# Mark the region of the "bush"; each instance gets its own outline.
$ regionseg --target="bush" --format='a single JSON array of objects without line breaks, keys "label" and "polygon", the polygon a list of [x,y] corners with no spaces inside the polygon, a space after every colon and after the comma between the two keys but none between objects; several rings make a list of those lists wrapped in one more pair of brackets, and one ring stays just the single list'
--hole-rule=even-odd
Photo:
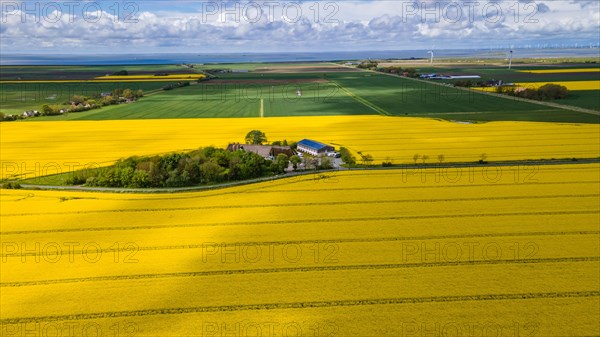
[{"label": "bush", "polygon": [[540,100],[549,100],[562,99],[566,98],[569,94],[568,89],[564,86],[559,85],[557,84],[549,83],[537,88],[539,89],[529,88],[524,89],[522,88],[506,88],[498,87],[496,92],[527,99]]},{"label": "bush", "polygon": [[455,87],[471,87],[473,86],[473,82],[469,80],[458,80],[460,81],[456,81],[454,84]]},{"label": "bush", "polygon": [[346,164],[351,165],[355,165],[356,163],[356,159],[350,152],[347,148],[343,147],[341,147],[339,152],[341,156],[342,161]]},{"label": "bush", "polygon": [[4,189],[21,189],[22,187],[19,183],[15,182],[7,182],[1,185],[3,186],[0,186]]},{"label": "bush", "polygon": [[550,83],[542,86],[537,90],[539,96],[542,100],[557,99],[562,99],[566,98],[568,94],[568,89],[564,86]]},{"label": "bush", "polygon": [[328,169],[332,169],[333,167],[333,162],[331,158],[329,157],[322,157],[318,168],[321,169],[327,170]]},{"label": "bush", "polygon": [[88,178],[88,176],[83,172],[74,172],[71,176],[66,179],[65,182],[68,185],[82,185],[86,183]]}]

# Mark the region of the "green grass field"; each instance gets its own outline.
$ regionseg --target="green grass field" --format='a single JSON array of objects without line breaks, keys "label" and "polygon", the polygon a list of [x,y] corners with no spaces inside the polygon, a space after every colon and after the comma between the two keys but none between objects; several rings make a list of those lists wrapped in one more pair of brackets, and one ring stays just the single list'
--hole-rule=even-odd
[{"label": "green grass field", "polygon": [[293,68],[298,67],[312,67],[331,66],[333,63],[325,62],[303,62],[293,63],[274,62],[270,63],[222,63],[214,64],[210,63],[201,65],[196,65],[196,68],[200,70],[221,69],[241,70],[245,70],[254,71],[258,69],[270,68],[285,67],[289,67]]},{"label": "green grass field", "polygon": [[[85,120],[246,117],[354,115],[379,114],[393,116],[415,116],[473,122],[518,120],[524,121],[599,123],[598,116],[460,90],[449,85],[444,86],[371,72],[313,72],[303,71],[287,73],[253,71],[246,73],[231,73],[219,74],[217,79],[188,87],[157,93],[132,104],[125,104],[79,113],[73,113],[63,116],[37,118],[33,120]],[[166,83],[96,83],[28,84],[22,90],[19,84],[0,84],[2,95],[2,113],[20,113],[26,109],[39,109],[42,104],[63,102],[74,93],[88,95],[123,87],[148,91],[160,88]],[[595,92],[575,92],[569,99],[559,102],[598,110]],[[496,74],[507,74],[508,70],[495,68],[478,69],[465,67],[462,71],[466,73],[478,70],[492,76]],[[257,64],[254,69],[266,66],[287,69],[308,66],[304,64]],[[333,65],[316,63],[307,65],[317,67]],[[519,76],[532,74],[510,72]],[[425,72],[434,69],[420,69]]]},{"label": "green grass field", "polygon": [[338,88],[334,83],[300,83],[283,85],[246,85],[240,84],[222,85],[200,84],[165,92],[144,98],[137,103],[108,107],[83,113],[73,113],[66,116],[38,118],[37,120],[86,120],[131,119],[183,118],[248,117],[303,116],[370,114],[378,113],[357,102]]},{"label": "green grass field", "polygon": [[465,91],[448,86],[442,86],[374,73],[359,73],[338,78],[334,80],[353,93],[392,115],[398,115],[419,116],[464,121],[490,121],[513,120],[555,122],[569,122],[598,123],[598,116],[542,106],[532,103],[522,102]]},{"label": "green grass field", "polygon": [[92,97],[103,92],[110,92],[117,88],[129,88],[135,90],[140,89],[147,93],[160,88],[170,83],[166,82],[133,82],[111,83],[84,82],[80,83],[0,83],[0,112],[7,114],[20,114],[26,110],[41,110],[41,106],[45,104],[62,104],[66,102],[74,95],[80,95]]},{"label": "green grass field", "polygon": [[[506,83],[518,83],[539,82],[558,83],[568,81],[585,81],[600,80],[600,73],[597,72],[598,64],[569,64],[560,66],[533,66],[529,65],[515,66],[513,70],[509,70],[505,67],[494,67],[490,66],[482,67],[469,66],[463,68],[451,66],[427,67],[418,68],[420,73],[467,74],[477,74],[481,76],[481,79],[470,80],[474,82],[493,80],[502,80]],[[600,111],[600,91],[572,91],[570,95],[567,99],[556,102],[563,104]],[[567,73],[528,73],[522,71],[533,70],[562,69],[583,69],[590,68],[590,72]],[[441,82],[452,84],[458,80],[442,80]]]},{"label": "green grass field", "polygon": [[600,91],[571,91],[568,97],[559,103],[566,104],[576,106],[589,109],[600,111]]}]

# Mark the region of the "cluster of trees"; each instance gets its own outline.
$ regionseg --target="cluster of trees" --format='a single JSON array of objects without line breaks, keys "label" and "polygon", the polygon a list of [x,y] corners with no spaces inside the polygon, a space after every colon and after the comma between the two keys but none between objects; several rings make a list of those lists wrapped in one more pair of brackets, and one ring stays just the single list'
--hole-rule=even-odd
[{"label": "cluster of trees", "polygon": [[232,71],[232,69],[226,68],[221,68],[219,69],[216,68],[212,69],[208,69],[204,70],[204,72],[212,75],[222,73],[231,73]]},{"label": "cluster of trees", "polygon": [[420,74],[418,74],[416,69],[412,68],[404,68],[395,66],[392,66],[388,67],[383,67],[377,68],[377,71],[385,73],[396,74],[412,78],[418,78]]},{"label": "cluster of trees", "polygon": [[526,88],[502,87],[498,87],[497,93],[505,94],[522,98],[544,101],[549,100],[562,99],[566,98],[569,94],[569,90],[565,87],[557,84],[550,83],[542,86],[536,89],[534,88]]},{"label": "cluster of trees", "polygon": [[[569,95],[569,91],[565,86],[557,85],[559,84],[548,83],[536,89],[534,88],[525,88],[499,85],[496,89],[496,93],[505,94],[517,97],[543,101],[547,100],[564,99]],[[475,86],[480,87],[488,87],[491,85],[487,82],[473,82],[469,80],[462,80],[454,82],[454,87],[471,87]]]},{"label": "cluster of trees", "polygon": [[363,61],[356,67],[362,69],[377,70],[378,66],[378,63],[374,61],[370,60],[367,60]]},{"label": "cluster of trees", "polygon": [[67,106],[63,105],[53,104],[52,105],[48,104],[44,104],[41,108],[40,115],[43,116],[48,116],[59,115],[63,113],[65,111],[67,111]]},{"label": "cluster of trees", "polygon": [[44,104],[41,108],[40,114],[43,116],[59,115],[65,112],[79,112],[91,110],[105,106],[118,104],[130,101],[134,101],[142,97],[143,97],[143,90],[140,89],[136,91],[128,88],[117,88],[112,91],[110,95],[103,96],[100,94],[90,97],[79,95],[72,96],[69,101],[64,103],[64,105],[56,105]]},{"label": "cluster of trees", "polygon": [[112,76],[125,76],[129,75],[128,71],[126,70],[120,70],[122,71],[118,71],[112,74]]},{"label": "cluster of trees", "polygon": [[161,88],[161,89],[165,91],[170,90],[177,89],[175,88],[185,87],[190,85],[190,82],[188,81],[182,81],[184,82],[179,82],[166,85]]},{"label": "cluster of trees", "polygon": [[453,85],[456,87],[471,87],[476,85],[477,83],[477,86],[481,86],[481,87],[485,86],[483,82],[481,82],[475,83],[470,80],[457,80],[459,81],[455,81]]},{"label": "cluster of trees", "polygon": [[[240,151],[230,152],[212,147],[206,147],[187,153],[176,153],[146,158],[133,157],[117,162],[114,166],[98,169],[91,172],[82,172],[74,175],[69,184],[80,184],[84,183],[89,186],[117,187],[134,188],[159,187],[178,187],[202,184],[210,184],[256,178],[264,176],[271,172],[273,162],[268,163],[265,159],[255,153]],[[274,162],[283,161],[277,158]],[[283,164],[279,162],[274,165]]]},{"label": "cluster of trees", "polygon": [[129,99],[137,99],[143,97],[143,90],[139,89],[138,90],[134,92],[134,91],[135,90],[127,88],[125,89],[119,88],[113,90],[110,97],[122,98]]},{"label": "cluster of trees", "polygon": [[78,185],[84,183],[88,186],[134,188],[161,187],[176,187],[191,186],[201,184],[210,184],[251,179],[276,174],[284,173],[291,161],[286,154],[280,154],[273,160],[266,160],[258,154],[241,150],[233,152],[213,147],[206,147],[187,153],[176,153],[151,157],[132,157],[117,162],[114,166],[92,170],[77,172],[67,180],[67,184]]}]

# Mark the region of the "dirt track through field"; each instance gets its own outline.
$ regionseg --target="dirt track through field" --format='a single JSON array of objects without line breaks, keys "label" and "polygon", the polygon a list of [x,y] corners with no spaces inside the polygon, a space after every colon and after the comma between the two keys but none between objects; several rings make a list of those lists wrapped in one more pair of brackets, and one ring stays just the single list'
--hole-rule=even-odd
[{"label": "dirt track through field", "polygon": [[515,294],[491,294],[460,296],[446,296],[399,298],[366,299],[308,302],[271,303],[240,305],[163,308],[129,311],[102,312],[85,314],[78,314],[58,316],[28,317],[19,317],[0,320],[0,324],[24,324],[36,322],[76,320],[85,320],[107,318],[127,317],[157,315],[166,315],[196,313],[241,311],[274,310],[301,308],[314,308],[348,306],[382,305],[399,304],[409,304],[439,302],[459,302],[513,300],[543,299],[558,298],[599,297],[600,291],[579,291],[574,292],[529,293]]},{"label": "dirt track through field", "polygon": [[260,104],[260,117],[263,118],[264,118],[264,99],[261,99]]}]

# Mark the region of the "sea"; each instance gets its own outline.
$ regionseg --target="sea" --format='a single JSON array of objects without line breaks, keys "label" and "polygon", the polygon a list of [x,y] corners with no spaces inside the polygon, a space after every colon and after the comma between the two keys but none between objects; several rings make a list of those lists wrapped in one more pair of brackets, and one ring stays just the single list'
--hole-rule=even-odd
[{"label": "sea", "polygon": [[[142,54],[92,54],[88,55],[60,54],[49,53],[43,54],[20,54],[4,53],[0,54],[0,65],[111,65],[154,64],[217,64],[250,63],[305,62],[332,61],[371,59],[428,59],[430,55],[428,50],[389,50],[387,51],[351,51],[317,52],[255,53],[164,53]],[[600,57],[600,48],[594,48],[546,49],[523,49],[514,51],[514,58],[550,58],[573,57]],[[501,58],[508,57],[508,50],[478,49],[456,49],[452,50],[435,50],[433,55],[437,58],[463,58],[470,59]]]}]

